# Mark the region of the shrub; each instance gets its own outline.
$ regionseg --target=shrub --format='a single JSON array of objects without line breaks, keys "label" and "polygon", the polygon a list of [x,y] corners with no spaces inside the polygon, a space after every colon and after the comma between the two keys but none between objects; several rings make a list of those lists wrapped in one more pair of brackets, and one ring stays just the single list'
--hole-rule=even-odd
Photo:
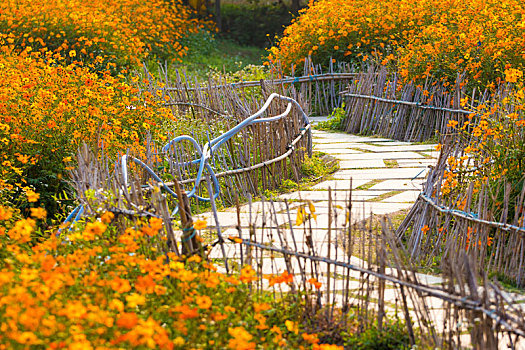
[{"label": "shrub", "polygon": [[372,326],[362,333],[357,335],[349,335],[347,340],[345,341],[345,345],[352,349],[359,350],[385,350],[410,349],[410,341],[407,330],[405,325],[398,321],[396,322],[392,322],[385,324],[382,330],[379,330],[376,325]]},{"label": "shrub", "polygon": [[339,169],[339,165],[337,160],[330,156],[323,154],[320,152],[314,152],[312,157],[305,157],[303,162],[301,165],[301,169],[302,175],[311,180],[321,177],[334,172]]},{"label": "shrub", "polygon": [[345,106],[344,101],[342,106],[334,109],[326,121],[320,122],[316,125],[316,129],[321,130],[343,130],[343,123],[345,119],[346,115]]}]

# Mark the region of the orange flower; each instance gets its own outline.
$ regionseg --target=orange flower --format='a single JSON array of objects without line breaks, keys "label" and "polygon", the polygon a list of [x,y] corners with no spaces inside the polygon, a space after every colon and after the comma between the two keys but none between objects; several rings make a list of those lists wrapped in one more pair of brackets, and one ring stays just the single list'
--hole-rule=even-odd
[{"label": "orange flower", "polygon": [[39,194],[29,189],[27,191],[26,189],[26,194],[28,202],[37,202],[39,200],[40,196]]},{"label": "orange flower", "polygon": [[256,273],[250,265],[246,265],[246,266],[242,268],[240,277],[239,278],[240,281],[244,283],[249,283],[257,280]]},{"label": "orange flower", "polygon": [[185,305],[176,306],[172,309],[175,309],[173,310],[180,313],[180,318],[183,319],[189,319],[198,317],[199,314],[196,308],[190,308],[188,305],[184,304]]},{"label": "orange flower", "polygon": [[1,206],[0,207],[0,221],[7,220],[9,220],[12,216],[12,209]]},{"label": "orange flower", "polygon": [[316,289],[320,289],[322,285],[322,283],[317,281],[315,278],[310,278],[307,282],[313,285]]},{"label": "orange flower", "polygon": [[131,287],[129,281],[118,277],[116,277],[111,281],[110,282],[110,286],[115,292],[120,293],[125,293],[131,290]]},{"label": "orange flower", "polygon": [[101,221],[106,224],[109,224],[113,219],[115,215],[112,212],[108,211],[101,216]]},{"label": "orange flower", "polygon": [[45,209],[41,208],[32,208],[30,209],[31,213],[31,217],[32,216],[37,219],[45,219],[47,212]]},{"label": "orange flower", "polygon": [[116,325],[121,328],[130,329],[134,328],[138,323],[138,317],[135,313],[131,312],[129,313],[122,313],[116,322]]},{"label": "orange flower", "polygon": [[196,298],[196,302],[197,306],[201,309],[208,309],[211,307],[212,303],[212,301],[210,297],[206,296],[197,296]]},{"label": "orange flower", "polygon": [[106,231],[107,226],[103,223],[99,221],[97,221],[90,223],[86,224],[86,226],[83,233],[82,238],[86,240],[92,240],[99,236]]},{"label": "orange flower", "polygon": [[276,276],[272,275],[266,278],[269,280],[269,285],[272,286],[276,284],[285,283],[292,283],[293,281],[293,274],[288,273],[288,271],[286,270],[280,275]]},{"label": "orange flower", "polygon": [[155,290],[156,284],[153,279],[150,275],[145,275],[147,276],[141,276],[137,277],[137,280],[134,286],[136,290],[142,293],[148,294],[149,293],[153,293]]},{"label": "orange flower", "polygon": [[236,243],[240,243],[239,244],[243,242],[243,240],[241,238],[233,236],[228,236],[228,240],[229,239],[234,242]]},{"label": "orange flower", "polygon": [[255,343],[250,341],[254,337],[242,327],[237,327],[233,328],[228,328],[228,333],[234,338],[229,341],[228,345],[230,349],[237,350],[246,350],[255,349]]}]

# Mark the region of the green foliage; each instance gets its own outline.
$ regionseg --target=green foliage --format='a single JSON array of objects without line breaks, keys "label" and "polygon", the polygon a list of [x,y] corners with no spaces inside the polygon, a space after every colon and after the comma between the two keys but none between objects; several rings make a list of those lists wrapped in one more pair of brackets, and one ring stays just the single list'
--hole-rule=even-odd
[{"label": "green foliage", "polygon": [[292,180],[288,179],[287,179],[283,181],[280,188],[284,191],[289,191],[294,190],[298,188],[298,184]]},{"label": "green foliage", "polygon": [[316,129],[323,130],[343,130],[343,124],[346,115],[344,102],[341,107],[335,108],[330,115],[328,121],[320,122],[316,125]]},{"label": "green foliage", "polygon": [[223,32],[230,38],[243,45],[251,45],[261,47],[265,47],[270,43],[269,39],[282,34],[284,26],[289,25],[293,17],[288,8],[281,3],[265,4],[253,4],[223,4],[221,9]]},{"label": "green foliage", "polygon": [[303,175],[309,179],[313,179],[321,177],[334,172],[339,168],[339,166],[336,160],[319,152],[314,152],[313,156],[311,157],[306,156],[301,166],[301,170]]},{"label": "green foliage", "polygon": [[[250,65],[260,65],[265,52],[263,49],[251,46],[242,46],[231,40],[219,37],[205,31],[200,32],[188,37],[192,49],[182,58],[182,62],[171,65],[168,74],[173,77],[175,74],[174,69],[183,70],[191,77],[201,80],[207,80],[208,76],[221,74],[231,74],[239,71]],[[152,72],[156,72],[157,61],[153,59],[146,64]],[[248,70],[254,70],[249,68]]]},{"label": "green foliage", "polygon": [[347,335],[349,337],[345,341],[345,346],[351,349],[360,350],[390,350],[409,349],[410,347],[409,337],[405,325],[399,321],[388,323],[384,325],[382,330],[379,330],[375,324],[362,333]]}]

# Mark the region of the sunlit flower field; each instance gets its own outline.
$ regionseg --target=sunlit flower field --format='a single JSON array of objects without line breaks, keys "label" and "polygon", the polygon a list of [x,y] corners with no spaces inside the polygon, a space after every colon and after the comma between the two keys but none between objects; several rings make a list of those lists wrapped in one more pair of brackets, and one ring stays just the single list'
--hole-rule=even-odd
[{"label": "sunlit flower field", "polygon": [[375,1],[355,0],[321,0],[310,3],[291,26],[287,27],[284,34],[270,50],[270,61],[281,61],[283,68],[289,68],[293,64],[300,65],[309,54],[315,62],[325,64],[332,58],[341,61],[350,60],[357,63],[371,60],[393,67],[405,78],[423,80],[429,76],[454,82],[458,73],[466,71],[469,84],[483,89],[504,80],[504,71],[510,68],[522,70],[525,64],[525,23],[523,19],[525,8],[524,2],[517,0],[459,1],[411,0]]}]

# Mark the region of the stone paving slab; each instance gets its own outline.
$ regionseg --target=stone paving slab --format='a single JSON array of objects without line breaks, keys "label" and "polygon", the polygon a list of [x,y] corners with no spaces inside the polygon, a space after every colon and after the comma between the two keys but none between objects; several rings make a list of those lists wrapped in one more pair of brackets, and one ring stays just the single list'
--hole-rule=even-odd
[{"label": "stone paving slab", "polygon": [[[278,198],[290,200],[300,200],[305,201],[309,200],[314,201],[327,201],[329,198],[329,191],[299,191],[286,194],[282,195]],[[387,193],[387,191],[362,191],[356,190],[352,192],[352,200],[357,200],[370,199],[381,195],[382,194]],[[347,190],[338,190],[340,191],[335,191],[331,194],[332,200],[337,200],[344,201],[348,199],[350,192]]]},{"label": "stone paving slab", "polygon": [[[370,142],[370,137],[365,137],[357,136],[346,134],[335,134],[328,133],[324,134],[313,134],[313,138],[314,142],[320,143],[331,142]],[[390,142],[390,139],[380,139],[378,138],[373,140],[377,142],[383,141]]]},{"label": "stone paving slab", "polygon": [[375,169],[353,170],[342,170],[337,172],[333,176],[339,179],[347,179],[364,180],[366,179],[371,180],[402,179],[408,179],[417,178],[424,179],[429,169],[427,168],[390,168],[386,170],[384,169]]},{"label": "stone paving slab", "polygon": [[[347,156],[346,159],[349,160],[353,160],[364,161],[374,159],[424,159],[424,155],[423,157],[420,153],[404,151],[402,152],[385,152],[353,154]],[[338,154],[335,151],[334,154]]]},{"label": "stone paving slab", "polygon": [[330,188],[333,190],[349,190],[350,186],[350,184],[352,185],[352,189],[354,189],[365,184],[369,182],[368,180],[352,180],[352,182],[349,181],[351,180],[329,180],[322,182],[313,186],[312,185],[312,189],[322,189],[327,190]]},{"label": "stone paving slab", "polygon": [[435,145],[412,145],[408,143],[406,144],[397,144],[384,142],[382,143],[371,144],[369,143],[360,143],[359,148],[370,151],[375,152],[398,152],[402,151],[423,152],[431,152],[435,150]]},{"label": "stone paving slab", "polygon": [[323,152],[324,153],[328,153],[332,156],[337,158],[338,155],[354,155],[354,157],[358,155],[362,155],[363,153],[364,152],[355,149],[345,148],[339,148],[335,149],[329,148],[331,149],[323,148],[315,148],[314,150]]},{"label": "stone paving slab", "polygon": [[421,191],[423,182],[421,179],[412,180],[404,179],[388,179],[377,184],[371,187],[369,190],[393,191],[400,190],[404,191],[405,190],[414,190]]},{"label": "stone paving slab", "polygon": [[[313,148],[315,152],[315,150],[330,150],[330,152],[336,152],[342,149],[347,149],[351,146],[347,146],[348,143],[321,143],[319,144],[315,144]],[[362,153],[362,152],[355,150],[349,150],[354,152],[355,153]]]},{"label": "stone paving slab", "polygon": [[344,160],[339,162],[340,169],[353,169],[374,168],[382,168],[386,167],[384,161],[381,159],[365,159],[361,160]]}]

